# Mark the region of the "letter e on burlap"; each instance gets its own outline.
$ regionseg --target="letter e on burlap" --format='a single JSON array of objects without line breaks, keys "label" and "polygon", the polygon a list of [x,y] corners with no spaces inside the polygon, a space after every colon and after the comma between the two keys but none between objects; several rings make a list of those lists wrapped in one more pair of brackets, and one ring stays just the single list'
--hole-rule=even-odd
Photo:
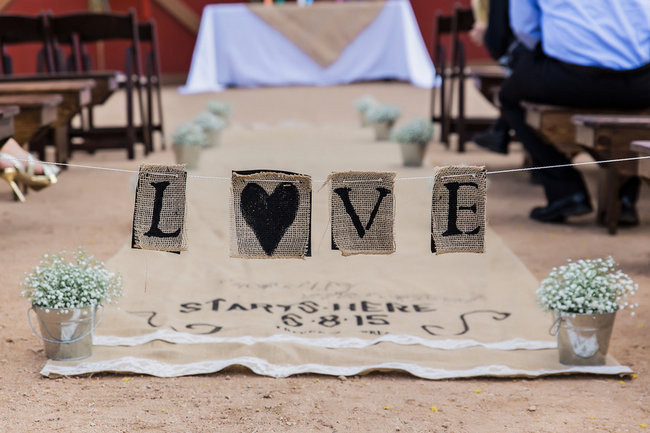
[{"label": "letter e on burlap", "polygon": [[485,211],[486,195],[486,172],[485,167],[468,166],[446,166],[435,168],[432,202],[431,229],[431,250],[437,254],[456,252],[469,252],[480,253],[484,252],[486,217]]},{"label": "letter e on burlap", "polygon": [[234,171],[232,175],[231,191],[232,195],[231,220],[231,256],[243,258],[303,258],[311,255],[311,177],[289,172],[270,170],[254,170],[252,171]]},{"label": "letter e on burlap", "polygon": [[395,246],[393,230],[394,222],[394,185],[395,173],[381,172],[343,172],[331,174],[329,178],[331,182],[331,220],[332,249],[339,249],[344,256],[355,254],[392,254],[395,250]]},{"label": "letter e on burlap", "polygon": [[135,199],[132,239],[132,248],[165,251],[178,253],[187,249],[185,234],[186,183],[187,175],[184,165],[166,165],[144,164],[140,167]]}]

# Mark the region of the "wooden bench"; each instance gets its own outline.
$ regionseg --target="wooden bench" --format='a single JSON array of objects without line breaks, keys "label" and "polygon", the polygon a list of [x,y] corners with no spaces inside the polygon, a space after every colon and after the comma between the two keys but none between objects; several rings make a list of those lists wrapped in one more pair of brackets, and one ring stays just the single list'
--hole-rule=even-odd
[{"label": "wooden bench", "polygon": [[[650,141],[634,141],[631,145],[631,150],[635,151],[641,156],[646,156],[650,157]],[[650,159],[639,160],[639,169],[638,167],[639,176],[644,178],[650,181]]]},{"label": "wooden bench", "polygon": [[[15,105],[19,107],[20,111],[14,118],[14,138],[19,144],[23,145],[43,134],[57,119],[57,107],[62,101],[62,96],[58,95],[38,94],[25,94],[21,95],[6,95],[0,96],[0,105]],[[45,156],[39,152],[39,159],[45,160]]]},{"label": "wooden bench", "polygon": [[[576,115],[572,117],[572,122],[575,126],[575,141],[585,149],[596,160],[606,160],[632,158],[638,156],[638,152],[631,149],[631,143],[636,140],[650,140],[650,116],[610,115]],[[616,234],[620,210],[619,189],[623,182],[633,176],[639,176],[639,160],[602,164],[601,167],[605,169],[599,188],[597,219],[599,223],[603,224],[607,227],[610,234]]]},{"label": "wooden bench", "polygon": [[20,111],[19,107],[15,105],[9,105],[7,106],[0,106],[0,141],[4,142],[7,139],[13,136],[14,132],[14,118]]},{"label": "wooden bench", "polygon": [[66,163],[68,159],[70,144],[68,137],[68,126],[71,119],[81,111],[82,107],[88,106],[92,100],[92,95],[91,91],[96,85],[94,80],[81,79],[77,80],[57,80],[14,82],[0,82],[0,95],[29,94],[61,94],[62,100],[57,109],[57,120],[53,123],[54,133],[54,141],[56,149],[56,154],[55,161],[58,163]]},{"label": "wooden bench", "polygon": [[95,82],[95,86],[91,90],[91,105],[102,105],[119,87],[119,83],[126,79],[120,71],[99,71],[97,72],[86,72],[82,73],[70,72],[51,74],[10,75],[0,77],[0,83],[34,82],[45,81],[91,80]]},{"label": "wooden bench", "polygon": [[503,83],[507,77],[507,73],[506,68],[497,64],[488,64],[486,65],[474,65],[469,68],[468,75],[473,79],[476,89],[489,101],[496,107],[499,108],[498,93]]}]

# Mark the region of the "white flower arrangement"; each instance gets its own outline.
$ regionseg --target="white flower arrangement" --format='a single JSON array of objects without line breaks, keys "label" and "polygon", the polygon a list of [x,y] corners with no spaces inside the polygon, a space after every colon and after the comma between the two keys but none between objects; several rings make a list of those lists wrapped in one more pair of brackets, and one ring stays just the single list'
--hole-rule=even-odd
[{"label": "white flower arrangement", "polygon": [[400,143],[428,143],[433,137],[433,124],[428,120],[420,118],[412,121],[398,129],[394,134],[394,139]]},{"label": "white flower arrangement", "polygon": [[65,310],[93,306],[103,303],[116,303],[118,298],[122,295],[123,287],[122,276],[118,273],[112,273],[105,269],[104,263],[87,254],[83,248],[79,248],[71,253],[72,260],[68,261],[65,250],[55,254],[45,254],[39,263],[25,278],[21,285],[23,289],[21,295],[31,301],[34,306],[47,309],[60,309]]},{"label": "white flower arrangement", "polygon": [[204,132],[216,131],[220,131],[224,128],[226,124],[224,120],[216,115],[209,111],[204,111],[194,118],[194,123],[198,125],[202,128]]},{"label": "white flower arrangement", "polygon": [[354,102],[355,108],[361,113],[366,113],[368,109],[379,104],[377,100],[371,96],[367,95],[358,99]]},{"label": "white flower arrangement", "polygon": [[228,118],[231,113],[232,109],[232,104],[222,101],[215,100],[208,102],[207,107],[210,112],[217,116],[224,118]]},{"label": "white flower arrangement", "polygon": [[207,143],[207,137],[202,127],[195,123],[189,122],[184,124],[183,124],[176,129],[172,135],[172,138],[174,145],[181,146],[205,146]]},{"label": "white flower arrangement", "polygon": [[628,275],[616,269],[617,265],[612,256],[605,259],[584,259],[573,262],[569,259],[568,264],[553,269],[543,281],[537,291],[537,301],[539,306],[546,310],[577,314],[593,314],[612,313],[625,308],[633,308],[639,305],[627,302],[627,297],[636,293],[638,287]]},{"label": "white flower arrangement", "polygon": [[400,116],[401,112],[400,107],[389,105],[377,105],[369,107],[365,114],[368,121],[371,123],[393,122]]}]

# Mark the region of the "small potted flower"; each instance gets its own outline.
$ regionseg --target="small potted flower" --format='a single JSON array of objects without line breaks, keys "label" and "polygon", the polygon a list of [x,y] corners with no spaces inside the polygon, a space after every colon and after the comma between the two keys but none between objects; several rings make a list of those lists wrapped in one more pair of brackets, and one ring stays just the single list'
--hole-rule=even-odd
[{"label": "small potted flower", "polygon": [[92,334],[101,319],[97,317],[98,308],[105,304],[113,303],[122,295],[123,285],[121,275],[107,271],[103,263],[79,248],[68,256],[65,251],[54,254],[45,254],[38,265],[28,274],[23,282],[21,295],[31,301],[32,305],[30,310],[34,310],[39,322],[40,333],[32,327],[34,331],[45,343],[45,353],[48,358],[58,360],[84,359],[92,354]]},{"label": "small potted flower", "polygon": [[369,124],[366,115],[368,109],[379,104],[377,100],[371,96],[366,95],[356,100],[354,104],[359,114],[361,126],[368,126]]},{"label": "small potted flower", "polygon": [[404,165],[407,166],[421,166],[427,146],[433,137],[433,125],[429,120],[423,119],[415,119],[397,130],[394,135],[394,139],[400,143]]},{"label": "small potted flower", "polygon": [[617,269],[617,265],[612,257],[604,259],[587,259],[575,261],[569,260],[567,264],[553,269],[537,290],[537,302],[542,308],[553,312],[557,329],[557,337],[560,362],[569,365],[603,365],[605,361],[616,312],[620,309],[636,307],[627,301],[628,296],[634,294],[638,288],[628,275]]},{"label": "small potted flower", "polygon": [[219,145],[220,139],[220,134],[225,125],[225,121],[221,118],[208,111],[205,111],[194,118],[194,122],[202,128],[207,137],[207,142],[206,147],[215,147]]},{"label": "small potted flower", "polygon": [[177,163],[181,164],[185,164],[188,169],[197,169],[199,160],[201,148],[207,145],[207,137],[202,128],[197,124],[190,122],[179,126],[172,135],[173,147]]},{"label": "small potted flower", "polygon": [[394,124],[401,114],[400,108],[392,105],[378,105],[372,106],[366,111],[366,117],[369,123],[372,124],[375,130],[376,141],[384,141],[389,139],[392,128]]},{"label": "small potted flower", "polygon": [[215,115],[221,118],[228,124],[229,122],[230,115],[232,111],[232,104],[223,101],[213,100],[208,103],[207,107],[210,112]]}]

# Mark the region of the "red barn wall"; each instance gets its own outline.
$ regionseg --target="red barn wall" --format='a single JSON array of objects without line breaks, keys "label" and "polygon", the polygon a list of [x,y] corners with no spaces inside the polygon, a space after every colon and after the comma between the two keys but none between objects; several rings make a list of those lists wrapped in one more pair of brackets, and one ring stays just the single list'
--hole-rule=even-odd
[{"label": "red barn wall", "polygon": [[[193,34],[165,10],[151,0],[110,0],[112,11],[119,12],[126,12],[132,7],[136,9],[140,21],[152,17],[157,22],[161,56],[162,72],[168,77],[182,77],[188,73],[196,35]],[[471,0],[410,0],[426,45],[430,52],[433,33],[433,17],[437,10],[451,14],[455,2],[468,6]],[[50,10],[55,14],[86,11],[88,6],[87,0],[15,0],[2,12],[21,14],[36,14],[43,10]],[[17,47],[9,47],[7,51],[13,57],[15,73],[30,73],[36,70],[36,54],[38,46],[23,46]],[[105,46],[105,68],[110,69],[120,69],[124,63],[124,44],[110,43]],[[242,1],[234,0],[182,0],[200,16],[203,7],[208,4],[221,3],[237,3]],[[483,59],[488,57],[486,51],[470,42],[467,46],[469,59]]]}]

